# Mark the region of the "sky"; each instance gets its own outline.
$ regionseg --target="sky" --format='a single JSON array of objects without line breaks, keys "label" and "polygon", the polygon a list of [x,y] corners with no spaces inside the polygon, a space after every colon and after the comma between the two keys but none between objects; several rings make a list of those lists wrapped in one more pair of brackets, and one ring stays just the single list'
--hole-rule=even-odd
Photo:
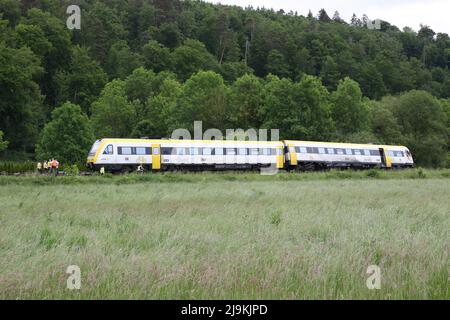
[{"label": "sky", "polygon": [[293,11],[297,11],[299,15],[307,16],[309,9],[316,16],[318,11],[323,7],[331,18],[336,10],[340,13],[341,18],[349,22],[353,13],[360,17],[364,14],[367,14],[370,20],[380,19],[388,22],[396,26],[401,30],[406,26],[410,27],[417,32],[420,28],[420,24],[429,25],[436,33],[440,32],[450,34],[450,0],[355,0],[351,1],[337,0],[205,0],[209,2],[236,5],[243,7],[250,5],[255,8],[259,7],[272,8],[276,11],[282,9],[286,12]]}]

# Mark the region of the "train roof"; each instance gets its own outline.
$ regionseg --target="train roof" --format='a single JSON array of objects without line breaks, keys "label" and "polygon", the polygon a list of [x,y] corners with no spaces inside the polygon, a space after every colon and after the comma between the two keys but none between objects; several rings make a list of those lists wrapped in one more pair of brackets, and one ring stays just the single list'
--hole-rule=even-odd
[{"label": "train roof", "polygon": [[107,142],[124,142],[137,143],[141,142],[154,143],[208,143],[226,143],[224,144],[232,143],[255,144],[283,145],[281,141],[255,141],[233,140],[195,140],[189,139],[191,140],[185,139],[139,139],[117,138],[104,138],[96,141]]}]

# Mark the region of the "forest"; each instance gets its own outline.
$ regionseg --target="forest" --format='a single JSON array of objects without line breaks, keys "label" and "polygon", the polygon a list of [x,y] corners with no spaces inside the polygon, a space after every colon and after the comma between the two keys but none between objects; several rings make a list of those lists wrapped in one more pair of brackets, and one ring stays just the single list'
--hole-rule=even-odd
[{"label": "forest", "polygon": [[[417,31],[407,27],[401,29],[383,20],[380,29],[367,28],[370,12],[360,17],[353,15],[351,21],[343,21],[337,12],[326,12],[327,7],[314,14],[306,8],[303,12],[287,12],[261,8],[220,5],[191,0],[0,0],[0,160],[42,160],[54,157],[65,163],[83,163],[94,140],[105,137],[169,137],[173,129],[184,128],[192,130],[194,121],[201,120],[204,128],[280,129],[280,139],[294,139],[372,143],[400,144],[409,147],[417,164],[426,167],[450,167],[450,39],[448,34],[434,32],[431,26],[422,25]],[[66,25],[68,6],[74,4],[81,8],[81,30],[69,30]]]}]

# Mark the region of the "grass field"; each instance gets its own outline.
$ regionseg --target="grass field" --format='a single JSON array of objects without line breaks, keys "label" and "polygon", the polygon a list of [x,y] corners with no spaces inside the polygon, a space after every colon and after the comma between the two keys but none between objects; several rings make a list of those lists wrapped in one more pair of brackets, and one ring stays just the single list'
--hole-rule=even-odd
[{"label": "grass field", "polygon": [[[450,182],[445,173],[411,172],[382,174],[352,173],[353,179],[328,178],[321,173],[296,177],[262,177],[256,174],[232,175],[168,175],[162,178],[84,177],[51,178],[35,177],[0,177],[0,299],[88,299],[92,298],[159,299],[327,299],[449,299],[449,277]],[[381,271],[381,290],[369,290],[366,286],[367,266],[377,264]],[[67,290],[67,265],[78,265],[81,270],[81,290]]]}]

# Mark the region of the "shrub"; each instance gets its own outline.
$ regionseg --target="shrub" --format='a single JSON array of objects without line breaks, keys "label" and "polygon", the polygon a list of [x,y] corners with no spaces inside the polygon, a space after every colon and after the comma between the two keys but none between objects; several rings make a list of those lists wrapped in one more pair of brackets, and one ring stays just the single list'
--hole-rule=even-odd
[{"label": "shrub", "polygon": [[280,224],[281,220],[282,212],[279,210],[278,210],[271,215],[271,219],[270,223],[276,226],[278,226]]},{"label": "shrub", "polygon": [[32,172],[36,169],[36,163],[29,161],[22,162],[10,161],[2,161],[4,162],[0,162],[0,172],[5,172],[9,174],[19,173]]}]

